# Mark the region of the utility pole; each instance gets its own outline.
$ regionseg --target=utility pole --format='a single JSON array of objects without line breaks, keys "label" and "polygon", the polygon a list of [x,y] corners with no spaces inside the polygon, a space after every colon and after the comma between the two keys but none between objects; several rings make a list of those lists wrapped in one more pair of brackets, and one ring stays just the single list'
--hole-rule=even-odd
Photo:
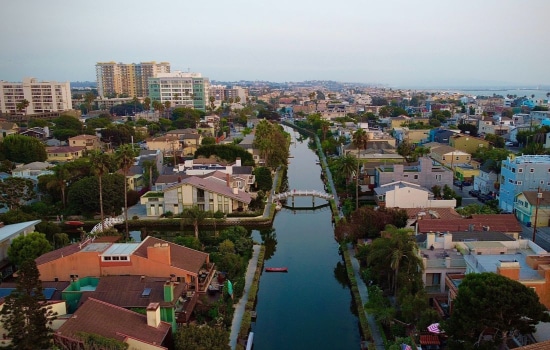
[{"label": "utility pole", "polygon": [[359,191],[359,160],[357,160],[357,165],[356,182],[356,211],[359,207],[359,197],[358,199]]},{"label": "utility pole", "polygon": [[533,241],[535,244],[537,226],[538,212],[539,207],[542,196],[541,188],[539,187],[538,189],[537,196],[535,213],[535,217],[533,229]]}]

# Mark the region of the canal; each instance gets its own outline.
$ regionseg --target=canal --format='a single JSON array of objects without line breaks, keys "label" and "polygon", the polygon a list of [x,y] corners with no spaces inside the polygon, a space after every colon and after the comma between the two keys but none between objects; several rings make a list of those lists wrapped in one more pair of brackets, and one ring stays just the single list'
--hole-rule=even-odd
[{"label": "canal", "polygon": [[[358,349],[360,342],[359,322],[355,312],[343,260],[339,254],[338,245],[334,238],[331,211],[327,207],[317,210],[291,210],[285,208],[277,213],[274,220],[272,237],[277,241],[272,255],[266,257],[265,267],[288,267],[288,273],[263,273],[261,277],[256,309],[257,319],[252,326],[255,350],[282,349]],[[308,140],[298,141],[299,134],[286,127],[285,130],[292,134],[291,155],[288,171],[288,189],[324,191],[324,185],[320,178],[321,169],[315,152],[308,148]],[[296,197],[295,207],[311,207],[313,201],[308,197]],[[327,204],[324,200],[316,198],[315,205]],[[260,241],[260,234],[255,230],[254,239]],[[293,202],[288,200],[287,206]]]}]

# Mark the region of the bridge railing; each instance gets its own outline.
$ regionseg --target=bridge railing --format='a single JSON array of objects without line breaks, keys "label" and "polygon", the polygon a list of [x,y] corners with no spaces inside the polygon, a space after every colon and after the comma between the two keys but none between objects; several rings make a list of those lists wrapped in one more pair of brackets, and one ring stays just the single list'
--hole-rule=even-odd
[{"label": "bridge railing", "polygon": [[101,222],[95,225],[90,232],[90,234],[98,233],[103,231],[112,227],[116,224],[119,224],[124,222],[124,218],[122,217],[108,217],[110,218],[106,218]]},{"label": "bridge railing", "polygon": [[286,199],[290,197],[301,196],[309,196],[316,197],[324,199],[329,200],[334,198],[332,194],[330,194],[316,190],[292,190],[286,192],[275,194],[272,198],[272,202],[275,203],[278,201]]}]

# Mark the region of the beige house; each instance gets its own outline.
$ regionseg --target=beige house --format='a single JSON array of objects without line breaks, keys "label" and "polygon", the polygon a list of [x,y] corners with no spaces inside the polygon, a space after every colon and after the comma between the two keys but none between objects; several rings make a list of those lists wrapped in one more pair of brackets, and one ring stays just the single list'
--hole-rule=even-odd
[{"label": "beige house", "polygon": [[166,188],[161,192],[156,192],[150,191],[141,197],[141,204],[146,205],[147,216],[159,216],[166,212],[171,212],[175,214],[181,213],[184,209],[196,206],[201,210],[215,212],[219,211],[227,214],[237,211],[246,211],[252,199],[250,194],[241,190],[237,187],[232,187],[229,180],[224,180],[212,177],[204,178],[196,176],[191,176],[180,180],[176,183]]},{"label": "beige house", "polygon": [[68,146],[75,147],[84,147],[87,151],[100,149],[101,148],[100,141],[99,137],[95,135],[77,135],[77,136],[69,138],[68,141]]},{"label": "beige house", "polygon": [[75,147],[69,146],[62,146],[58,147],[46,147],[47,159],[50,162],[62,162],[71,161],[76,159],[82,157],[86,147],[80,146]]},{"label": "beige house", "polygon": [[406,181],[397,181],[383,185],[375,189],[375,200],[378,206],[390,208],[452,208],[456,207],[456,199],[448,200],[439,200],[435,199],[433,193],[429,190],[417,184],[405,182]]},{"label": "beige house", "polygon": [[15,134],[18,132],[19,128],[17,124],[16,123],[8,122],[0,122],[0,139],[2,139],[7,136],[10,135]]},{"label": "beige house", "polygon": [[458,150],[453,147],[437,143],[428,143],[423,146],[430,148],[430,152],[429,156],[434,160],[441,164],[452,167],[459,164],[467,164],[471,162],[471,154]]},{"label": "beige house", "polygon": [[164,153],[170,153],[176,151],[182,151],[182,146],[180,142],[179,143],[179,138],[175,135],[163,136],[147,140],[147,150],[158,150]]}]

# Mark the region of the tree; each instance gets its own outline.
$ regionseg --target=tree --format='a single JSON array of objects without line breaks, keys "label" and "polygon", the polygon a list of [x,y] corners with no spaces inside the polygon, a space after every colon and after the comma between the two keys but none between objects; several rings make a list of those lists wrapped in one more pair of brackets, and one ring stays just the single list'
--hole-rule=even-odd
[{"label": "tree", "polygon": [[25,116],[27,113],[27,108],[30,104],[28,100],[24,99],[17,103],[16,104],[16,108],[19,113],[21,113],[24,109],[25,111]]},{"label": "tree", "polygon": [[143,106],[146,111],[149,111],[151,106],[151,99],[149,97],[145,97],[143,101]]},{"label": "tree", "polygon": [[352,141],[357,150],[358,158],[359,156],[359,152],[362,147],[365,151],[367,147],[368,137],[368,136],[367,132],[363,129],[359,128],[353,133],[352,137]]},{"label": "tree", "polygon": [[229,333],[222,328],[207,326],[209,325],[187,325],[179,328],[175,336],[175,350],[201,350],[205,349],[214,350],[230,350],[229,341]]},{"label": "tree", "polygon": [[273,183],[272,179],[271,172],[268,168],[264,167],[258,167],[254,169],[254,173],[256,182],[256,188],[259,190],[266,191],[266,192],[271,190],[273,185]]},{"label": "tree", "polygon": [[69,179],[70,174],[64,164],[59,164],[53,169],[54,173],[50,181],[48,181],[46,185],[47,189],[58,189],[61,193],[61,200],[64,209],[66,205],[66,198],[65,193],[67,186],[67,182]]},{"label": "tree", "polygon": [[131,145],[123,145],[119,150],[116,161],[122,170],[124,175],[124,207],[126,236],[126,240],[129,240],[128,214],[128,181],[127,177],[130,169],[134,164],[135,160],[135,155]]},{"label": "tree", "polygon": [[350,179],[354,173],[357,173],[358,167],[358,159],[354,156],[350,154],[347,154],[337,159],[337,166],[338,172],[344,175],[346,181],[346,185],[349,184]]},{"label": "tree", "polygon": [[100,208],[100,212],[102,227],[102,233],[105,229],[104,224],[103,195],[102,180],[104,175],[109,173],[109,166],[111,162],[111,159],[109,155],[100,151],[96,151],[91,154],[90,159],[92,166],[92,171],[97,175],[99,184],[99,194]]},{"label": "tree", "polygon": [[201,140],[201,145],[215,145],[216,143],[216,138],[214,137],[210,137],[206,136],[208,137],[203,137],[202,142]]},{"label": "tree", "polygon": [[286,164],[287,162],[289,152],[288,148],[290,141],[288,135],[284,133],[281,125],[275,124],[266,120],[261,120],[256,127],[253,145],[259,149],[261,158],[265,160],[265,165],[273,169],[277,168],[280,165]]},{"label": "tree", "polygon": [[[494,273],[470,273],[465,276],[458,289],[458,294],[453,304],[453,311],[449,319],[442,327],[449,336],[450,349],[496,348],[505,344],[512,336],[515,331],[525,334],[534,333],[536,324],[541,321],[546,322],[550,321],[550,317],[546,312],[546,307],[540,303],[539,298],[534,290],[516,281]],[[485,335],[492,335],[489,340]]]},{"label": "tree", "polygon": [[143,165],[144,173],[144,180],[148,185],[150,190],[151,188],[152,190],[153,181],[159,176],[159,172],[157,168],[156,162],[152,160],[146,160],[141,164]]},{"label": "tree", "polygon": [[43,143],[38,139],[23,135],[15,134],[13,135],[9,135],[4,138],[1,143],[2,148],[2,152],[7,160],[11,161],[11,162],[27,164],[33,162],[44,162],[47,158],[46,148]]},{"label": "tree", "polygon": [[90,215],[94,215],[103,208],[104,213],[111,215],[117,215],[121,214],[121,210],[124,206],[124,183],[125,179],[123,175],[119,174],[104,174],[102,177],[102,192],[110,194],[103,197],[101,202],[98,195],[99,191],[99,176],[92,176],[81,179],[71,184],[68,191],[67,198],[68,207],[67,211],[75,214]]},{"label": "tree", "polygon": [[26,235],[22,235],[15,238],[8,249],[8,257],[10,261],[17,266],[21,266],[24,261],[29,260],[33,260],[46,253],[52,250],[52,247],[44,234],[36,232],[33,232]]},{"label": "tree", "polygon": [[0,207],[5,207],[10,210],[19,208],[22,204],[22,202],[28,201],[34,198],[35,194],[34,189],[34,185],[32,181],[28,179],[15,177],[10,177],[0,181]]},{"label": "tree", "polygon": [[199,237],[199,229],[200,225],[208,216],[208,212],[202,210],[197,206],[192,206],[194,207],[184,209],[181,215],[182,220],[180,225],[183,226],[187,222],[193,225],[194,229],[195,237],[197,240]]},{"label": "tree", "polygon": [[7,336],[11,339],[13,348],[25,350],[42,349],[51,349],[52,334],[51,323],[55,318],[56,314],[46,307],[46,300],[43,294],[43,289],[39,277],[39,272],[34,260],[26,260],[21,266],[18,272],[18,276],[16,288],[12,293],[5,298],[5,302],[0,313],[4,327],[7,331]]},{"label": "tree", "polygon": [[95,94],[92,92],[88,92],[84,95],[84,99],[86,108],[86,113],[89,113],[92,109],[92,105],[96,98]]}]

